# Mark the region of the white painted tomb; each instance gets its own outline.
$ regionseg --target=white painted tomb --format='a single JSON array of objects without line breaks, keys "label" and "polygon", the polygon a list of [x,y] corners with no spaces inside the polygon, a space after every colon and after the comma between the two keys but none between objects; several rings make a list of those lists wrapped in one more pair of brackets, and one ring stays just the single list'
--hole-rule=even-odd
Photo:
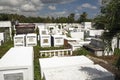
[{"label": "white painted tomb", "polygon": [[92,22],[83,22],[84,29],[91,29],[92,27]]},{"label": "white painted tomb", "polygon": [[41,74],[41,78],[43,78],[43,76],[44,70],[48,69],[52,69],[56,68],[65,67],[75,66],[84,65],[92,65],[95,63],[93,61],[84,56],[79,56],[65,57],[55,57],[57,56],[50,58],[41,58],[39,59]]},{"label": "white painted tomb", "polygon": [[59,47],[64,45],[64,36],[60,35],[52,35],[51,38],[51,45],[55,47]]},{"label": "white painted tomb", "polygon": [[12,26],[11,21],[0,21],[0,28],[9,28],[9,35],[12,40]]},{"label": "white painted tomb", "polygon": [[25,46],[26,43],[25,38],[25,34],[18,34],[20,35],[15,35],[14,38],[14,46],[16,47]]},{"label": "white painted tomb", "polygon": [[96,36],[101,36],[103,34],[104,30],[92,30],[92,29],[87,32],[89,32],[89,36],[95,37]]},{"label": "white painted tomb", "polygon": [[37,44],[37,34],[33,33],[30,33],[26,35],[26,46],[36,46]]},{"label": "white painted tomb", "polygon": [[44,72],[44,79],[47,80],[114,80],[114,75],[99,65],[79,65],[81,66],[76,66],[62,67],[56,68],[46,69]]},{"label": "white painted tomb", "polygon": [[51,47],[51,36],[49,35],[40,35],[40,46],[43,47]]},{"label": "white painted tomb", "polygon": [[11,48],[0,60],[0,80],[34,80],[34,74],[33,59],[34,54],[33,52],[33,48],[31,47],[13,47],[15,48]]},{"label": "white painted tomb", "polygon": [[39,28],[39,35],[48,35],[49,33],[47,29],[43,29]]},{"label": "white painted tomb", "polygon": [[84,39],[84,32],[70,32],[71,37],[74,38],[79,39],[81,41],[85,40]]},{"label": "white painted tomb", "polygon": [[68,43],[70,46],[72,50],[72,51],[77,50],[77,49],[82,47],[81,43],[80,45],[79,42],[68,42]]},{"label": "white painted tomb", "polygon": [[45,80],[114,80],[114,75],[110,72],[105,69],[99,65],[94,65],[94,62],[87,58],[88,57],[83,56],[79,56],[65,57],[55,57],[57,56],[50,58],[41,58],[39,59],[41,74],[41,78],[43,78]]},{"label": "white painted tomb", "polygon": [[3,43],[4,42],[5,38],[4,32],[0,32],[0,39]]}]

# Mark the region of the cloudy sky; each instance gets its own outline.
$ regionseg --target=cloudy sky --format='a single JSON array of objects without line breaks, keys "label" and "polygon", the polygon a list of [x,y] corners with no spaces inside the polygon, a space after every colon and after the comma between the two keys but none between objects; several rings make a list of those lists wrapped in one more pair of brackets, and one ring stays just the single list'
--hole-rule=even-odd
[{"label": "cloudy sky", "polygon": [[87,12],[89,17],[90,17],[90,18],[95,16],[99,13],[100,9],[100,1],[102,0],[0,0],[0,13],[15,13],[24,15],[29,16],[39,16],[44,17],[51,16],[56,17],[63,16],[67,16],[71,13],[75,13],[76,17],[77,17],[83,12]]}]

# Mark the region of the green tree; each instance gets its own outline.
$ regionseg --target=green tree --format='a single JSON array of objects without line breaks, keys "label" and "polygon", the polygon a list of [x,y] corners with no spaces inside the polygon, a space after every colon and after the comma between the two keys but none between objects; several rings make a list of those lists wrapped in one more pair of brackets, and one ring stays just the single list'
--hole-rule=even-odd
[{"label": "green tree", "polygon": [[87,18],[88,14],[85,12],[83,12],[80,16],[78,20],[79,23],[84,22],[88,20]]},{"label": "green tree", "polygon": [[68,23],[74,23],[75,21],[74,16],[75,18],[75,14],[73,13],[71,13],[68,17]]},{"label": "green tree", "polygon": [[96,23],[92,26],[96,29],[105,29],[105,23],[107,22],[105,16],[99,15],[95,18],[94,19],[93,21]]},{"label": "green tree", "polygon": [[106,2],[106,0],[102,0],[101,15],[100,15],[95,18],[95,22],[97,23],[95,23],[97,28],[102,28],[99,26],[102,26],[105,30],[105,31],[102,37],[104,42],[105,42],[106,46],[108,50],[108,54],[111,50],[112,52],[111,43],[111,42],[114,36],[115,38],[115,36],[119,37],[120,29],[120,15],[119,17],[120,11],[120,1],[118,0],[110,0]]},{"label": "green tree", "polygon": [[[108,53],[112,51],[111,44],[113,37],[115,37],[119,38],[120,34],[120,15],[119,17],[120,11],[120,0],[102,0],[101,15],[99,16],[95,19],[96,21],[97,28],[98,27],[103,26],[106,30],[103,35],[102,37],[107,49]],[[118,56],[118,60],[117,60],[115,65],[119,70],[120,68],[120,56]],[[119,45],[119,41],[118,39],[118,43]]]}]

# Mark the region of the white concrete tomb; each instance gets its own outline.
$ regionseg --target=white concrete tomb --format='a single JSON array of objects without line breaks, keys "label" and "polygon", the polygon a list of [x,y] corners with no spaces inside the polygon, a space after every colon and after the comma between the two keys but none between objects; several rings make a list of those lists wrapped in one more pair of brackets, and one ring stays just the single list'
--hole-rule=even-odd
[{"label": "white concrete tomb", "polygon": [[26,35],[26,46],[36,46],[37,44],[37,34],[33,33],[30,33]]},{"label": "white concrete tomb", "polygon": [[47,80],[114,80],[114,75],[99,65],[83,65],[81,66],[76,66],[62,67],[58,68],[46,69],[44,72],[44,79]]},{"label": "white concrete tomb", "polygon": [[60,35],[52,35],[51,38],[51,45],[55,47],[59,47],[64,45],[64,36]]},{"label": "white concrete tomb", "polygon": [[5,39],[5,36],[3,32],[0,32],[0,39],[3,43]]},{"label": "white concrete tomb", "polygon": [[51,36],[49,35],[40,35],[40,46],[43,47],[51,47]]},{"label": "white concrete tomb", "polygon": [[33,54],[34,56],[33,52],[33,48],[31,47],[15,47],[13,48],[12,48],[1,58],[0,63],[0,80],[34,80],[34,72],[33,67],[34,69],[33,64]]},{"label": "white concrete tomb", "polygon": [[43,78],[43,76],[44,70],[53,68],[66,67],[73,66],[86,65],[92,65],[95,63],[86,57],[84,56],[73,56],[71,57],[59,57],[45,58],[41,58],[39,59],[40,65],[41,74],[41,78]]},{"label": "white concrete tomb", "polygon": [[25,46],[25,35],[23,34],[18,34],[20,35],[15,35],[14,38],[14,45],[15,47],[18,46],[16,47]]}]

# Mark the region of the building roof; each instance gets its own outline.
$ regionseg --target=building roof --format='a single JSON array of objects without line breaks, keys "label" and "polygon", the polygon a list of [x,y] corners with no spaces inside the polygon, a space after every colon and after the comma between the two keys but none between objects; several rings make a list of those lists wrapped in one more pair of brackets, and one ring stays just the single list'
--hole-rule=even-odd
[{"label": "building roof", "polygon": [[20,25],[16,25],[16,28],[35,28],[35,24],[18,24]]}]

